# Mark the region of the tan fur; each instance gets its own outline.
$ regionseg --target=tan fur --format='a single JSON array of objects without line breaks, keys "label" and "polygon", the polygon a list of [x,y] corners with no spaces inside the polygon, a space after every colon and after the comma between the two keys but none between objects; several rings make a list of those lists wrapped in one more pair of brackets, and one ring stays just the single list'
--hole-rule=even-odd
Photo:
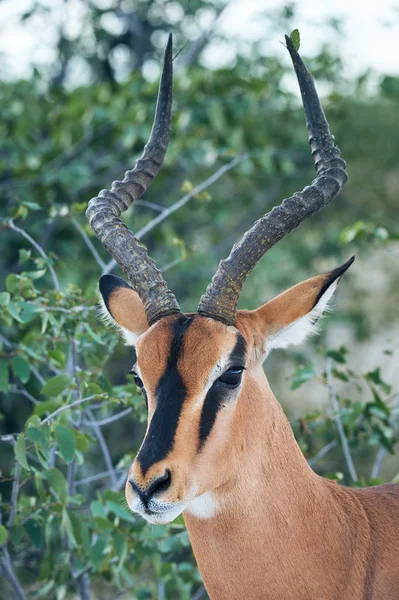
[{"label": "tan fur", "polygon": [[262,332],[270,331],[286,326],[310,312],[314,304],[320,290],[329,275],[324,274],[311,278],[292,287],[264,305],[254,312],[256,316]]},{"label": "tan fur", "polygon": [[142,303],[137,293],[128,288],[121,287],[114,290],[109,300],[109,310],[116,322],[122,327],[133,332],[138,336],[144,333],[148,328],[148,324]]},{"label": "tan fur", "polygon": [[[211,491],[218,507],[211,518],[198,518],[186,510],[184,516],[196,559],[210,597],[217,600],[399,600],[399,485],[390,485],[361,490],[346,488],[318,476],[310,469],[295,440],[289,423],[270,389],[262,368],[267,336],[306,315],[312,308],[327,276],[319,276],[292,288],[256,311],[239,311],[235,329],[203,317],[196,317],[186,334],[178,368],[187,388],[187,396],[180,417],[172,451],[144,475],[135,460],[128,475],[144,488],[168,468],[172,474],[172,484],[162,495],[162,501],[174,503],[186,502]],[[205,389],[215,368],[234,347],[238,329],[249,344],[246,368],[238,397],[219,410],[214,426],[202,449],[198,452],[198,429]],[[176,317],[172,316],[161,320],[142,335],[137,342],[138,366],[147,390],[149,406],[149,424],[154,410],[156,384],[166,368],[170,339],[170,327]],[[125,495],[130,506],[135,495],[128,483]]]}]

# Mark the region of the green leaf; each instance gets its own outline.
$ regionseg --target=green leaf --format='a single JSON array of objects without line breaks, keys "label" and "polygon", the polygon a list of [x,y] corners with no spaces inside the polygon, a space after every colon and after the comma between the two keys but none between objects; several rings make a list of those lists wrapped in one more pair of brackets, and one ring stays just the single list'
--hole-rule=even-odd
[{"label": "green leaf", "polygon": [[14,274],[11,274],[7,276],[6,281],[6,289],[9,293],[13,293],[16,291],[19,280],[18,276]]},{"label": "green leaf", "polygon": [[8,532],[6,528],[4,526],[0,525],[0,545],[5,544],[8,538]]},{"label": "green leaf", "polygon": [[101,345],[105,345],[105,343],[92,329],[87,323],[84,323],[84,327],[92,339]]},{"label": "green leaf", "polygon": [[91,564],[95,570],[99,569],[104,561],[106,552],[106,548],[108,544],[108,538],[101,536],[97,538],[97,539],[93,545],[90,549],[89,558]]},{"label": "green leaf", "polygon": [[46,474],[46,478],[49,484],[52,491],[62,504],[65,504],[67,500],[67,483],[65,478],[61,472],[57,468],[53,468]]},{"label": "green leaf", "polygon": [[42,389],[41,393],[47,396],[54,397],[60,395],[72,382],[72,378],[64,374],[60,374],[62,375],[57,375],[48,380]]},{"label": "green leaf", "polygon": [[391,393],[392,387],[388,383],[384,382],[381,376],[381,371],[380,366],[373,371],[368,372],[366,375],[366,379],[381,387],[387,394]]},{"label": "green leaf", "polygon": [[63,425],[58,425],[55,429],[55,435],[61,454],[67,464],[71,463],[74,457],[76,446],[75,442],[75,438],[71,430]]},{"label": "green leaf", "polygon": [[315,375],[314,369],[312,363],[305,366],[301,366],[296,368],[293,374],[291,386],[291,390],[295,390],[308,381]]},{"label": "green leaf", "polygon": [[327,350],[326,352],[326,356],[341,364],[345,364],[347,362],[346,359],[346,355],[348,351],[346,347],[342,346],[337,350]]},{"label": "green leaf", "polygon": [[80,432],[76,430],[73,430],[73,434],[75,438],[76,448],[78,450],[83,453],[87,452],[87,451],[89,447],[89,440],[85,435]]},{"label": "green leaf", "polygon": [[43,533],[41,528],[39,524],[34,519],[29,519],[24,526],[25,530],[27,533],[33,545],[37,548],[41,548],[43,541]]},{"label": "green leaf", "polygon": [[26,435],[29,440],[35,443],[38,443],[43,439],[44,435],[40,428],[34,427],[29,427],[26,431]]},{"label": "green leaf", "polygon": [[9,303],[10,299],[10,294],[7,292],[0,292],[0,306],[5,306]]},{"label": "green leaf", "polygon": [[5,394],[8,390],[9,384],[9,376],[8,365],[7,361],[1,358],[0,359],[0,392],[4,392]]},{"label": "green leaf", "polygon": [[16,302],[9,302],[6,308],[7,308],[8,313],[17,321],[21,323],[23,322],[20,315],[20,309]]},{"label": "green leaf", "polygon": [[128,510],[114,502],[107,499],[106,503],[107,507],[117,516],[129,522],[134,523],[136,522],[136,520]]},{"label": "green leaf", "polygon": [[19,301],[18,304],[21,310],[20,319],[22,323],[27,323],[31,321],[41,312],[43,312],[43,308],[35,304],[22,301]]},{"label": "green leaf", "polygon": [[291,33],[290,36],[296,50],[299,51],[300,45],[300,33],[298,29],[294,29]]},{"label": "green leaf", "polygon": [[62,512],[62,516],[61,529],[64,533],[66,533],[73,547],[77,547],[77,543],[72,524],[70,517],[67,510],[64,508]]},{"label": "green leaf", "polygon": [[52,360],[56,367],[62,368],[65,364],[65,353],[60,350],[56,349],[48,351],[48,355]]},{"label": "green leaf", "polygon": [[30,468],[27,462],[26,453],[26,448],[25,437],[23,433],[20,433],[15,444],[14,449],[15,456],[17,460],[24,469],[29,471]]},{"label": "green leaf", "polygon": [[17,355],[12,358],[11,362],[11,366],[14,373],[16,377],[20,379],[24,384],[27,383],[30,377],[30,365],[25,359],[18,355]]}]

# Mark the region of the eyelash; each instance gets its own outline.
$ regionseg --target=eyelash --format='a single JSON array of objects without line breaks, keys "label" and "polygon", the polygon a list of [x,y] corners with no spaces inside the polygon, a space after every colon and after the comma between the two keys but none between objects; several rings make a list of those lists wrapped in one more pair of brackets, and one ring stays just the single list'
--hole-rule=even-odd
[{"label": "eyelash", "polygon": [[232,367],[225,372],[217,381],[228,387],[232,389],[237,388],[241,382],[243,372],[245,368],[236,366],[238,367]]},{"label": "eyelash", "polygon": [[131,374],[133,376],[134,380],[134,382],[139,389],[143,389],[144,387],[143,381],[141,379],[134,370],[132,370],[128,373]]}]

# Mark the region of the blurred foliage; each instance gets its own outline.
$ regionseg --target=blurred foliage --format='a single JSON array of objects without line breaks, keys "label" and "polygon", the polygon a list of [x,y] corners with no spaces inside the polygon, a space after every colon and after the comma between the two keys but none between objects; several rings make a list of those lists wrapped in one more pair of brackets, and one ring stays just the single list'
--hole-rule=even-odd
[{"label": "blurred foliage", "polygon": [[[4,281],[0,295],[0,443],[1,493],[0,552],[4,577],[9,580],[9,564],[29,598],[84,598],[90,587],[93,597],[178,598],[204,597],[183,522],[150,528],[127,511],[122,494],[126,471],[141,441],[145,425],[145,409],[128,372],[134,360],[133,350],[124,348],[117,335],[98,322],[95,309],[97,280],[109,259],[97,244],[83,216],[87,201],[134,163],[150,133],[157,85],[144,80],[140,71],[148,61],[158,61],[165,33],[174,30],[177,48],[196,36],[175,61],[173,134],[163,170],[146,194],[125,217],[133,231],[148,227],[143,240],[166,275],[184,310],[193,311],[219,261],[254,220],[311,179],[314,173],[308,147],[302,109],[287,83],[292,73],[288,60],[282,63],[253,44],[247,53],[238,50],[233,68],[208,70],[201,66],[201,51],[214,40],[212,27],[201,29],[201,24],[221,15],[224,5],[208,2],[125,2],[84,3],[84,17],[75,36],[59,29],[57,66],[49,72],[35,70],[30,80],[0,82],[0,189],[2,208],[0,260]],[[398,221],[399,79],[384,77],[380,86],[369,91],[368,74],[347,82],[337,48],[326,45],[307,62],[325,93],[323,104],[349,169],[350,181],[338,200],[278,245],[251,275],[240,299],[243,307],[254,308],[289,285],[329,268],[356,251],[364,265],[374,255],[386,277],[381,310],[370,309],[365,301],[374,288],[371,279],[366,293],[347,275],[346,306],[334,317],[360,337],[368,337],[378,311],[380,328],[398,326],[397,297],[398,272],[384,267],[398,251]],[[290,385],[296,393],[318,383],[327,398],[326,363],[339,392],[339,409],[320,409],[292,423],[303,452],[322,474],[357,485],[377,483],[385,454],[394,452],[397,436],[397,396],[380,373],[386,361],[395,360],[388,349],[372,372],[356,372],[351,366],[351,353],[345,347],[319,351],[312,360],[305,350],[298,353]],[[350,481],[335,423],[339,416],[359,467],[358,482]],[[264,23],[278,40],[295,25],[293,4]],[[70,79],[78,58],[86,63],[89,84],[73,86]],[[23,19],[53,18],[39,1]],[[221,177],[198,192],[195,187],[217,172]],[[116,49],[125,51],[125,77]],[[4,579],[5,598],[12,593]],[[174,204],[185,196],[187,200],[175,209]],[[306,53],[306,40],[301,41],[301,51]]]}]

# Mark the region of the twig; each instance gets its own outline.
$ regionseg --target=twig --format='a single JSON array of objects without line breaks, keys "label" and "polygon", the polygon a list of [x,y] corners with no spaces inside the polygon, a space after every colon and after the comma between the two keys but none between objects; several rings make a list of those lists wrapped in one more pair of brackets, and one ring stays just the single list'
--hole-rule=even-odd
[{"label": "twig", "polygon": [[107,418],[100,420],[96,420],[92,421],[83,419],[82,425],[93,428],[97,427],[101,427],[109,424],[123,418],[132,412],[133,409],[130,407],[120,412]]},{"label": "twig", "polygon": [[93,244],[89,237],[82,226],[80,224],[78,220],[73,216],[72,218],[72,222],[77,230],[81,235],[84,241],[91,252],[95,260],[102,270],[105,270],[106,264],[102,259]]},{"label": "twig", "polygon": [[387,452],[385,448],[381,447],[378,452],[376,458],[376,459],[372,468],[370,478],[374,479],[378,478],[383,462],[384,459]]},{"label": "twig", "polygon": [[30,369],[31,371],[42,386],[46,385],[45,384],[45,380],[44,379],[34,365],[30,365]]},{"label": "twig", "polygon": [[201,586],[195,593],[192,598],[192,600],[199,600],[205,596],[206,592],[205,587],[203,586]]},{"label": "twig", "polygon": [[[158,215],[151,220],[134,235],[139,239],[141,239],[148,233],[172,214],[181,208],[190,200],[199,194],[218,180],[222,175],[236,166],[245,160],[249,158],[249,153],[237,155],[233,160],[219,168],[218,170],[188,193],[179,200],[164,210]],[[110,273],[117,265],[116,261],[113,258],[106,266],[102,273],[103,274]]]},{"label": "twig", "polygon": [[78,590],[80,596],[80,600],[90,600],[91,598],[90,585],[90,580],[87,572],[80,574],[76,579],[76,582]]},{"label": "twig", "polygon": [[59,408],[52,413],[43,420],[41,422],[42,425],[49,422],[51,420],[60,413],[68,409],[70,409],[83,403],[88,402],[99,396],[97,395],[92,395],[86,398],[81,398],[77,400],[68,405],[63,406]]},{"label": "twig", "polygon": [[120,491],[124,484],[125,484],[127,477],[126,471],[124,470],[122,474],[116,482],[114,486],[112,488],[113,491]]},{"label": "twig", "polygon": [[339,413],[340,408],[339,405],[338,398],[334,383],[332,372],[332,360],[328,359],[326,362],[326,366],[327,382],[333,408],[335,414],[334,419],[340,438],[342,447],[349,473],[353,481],[358,481],[357,473],[351,455],[348,441],[343,427]]},{"label": "twig", "polygon": [[109,450],[104,437],[99,426],[98,426],[95,418],[90,409],[87,409],[86,412],[92,425],[93,430],[101,448],[105,464],[110,474],[109,476],[111,485],[114,486],[117,482],[114,468]]},{"label": "twig", "polygon": [[36,405],[39,404],[39,401],[30,394],[25,388],[21,387],[16,387],[11,390],[14,393],[20,394],[27,398],[29,401]]},{"label": "twig", "polygon": [[187,67],[193,64],[209,42],[221,17],[226,9],[230,5],[230,1],[226,1],[225,3],[215,7],[216,14],[214,19],[207,29],[200,35],[198,39],[194,41],[189,45],[188,49],[183,56],[182,61],[183,65]]},{"label": "twig", "polygon": [[55,271],[50,263],[50,259],[49,258],[41,246],[24,230],[16,226],[10,218],[8,221],[8,226],[13,230],[17,232],[30,242],[31,244],[39,253],[46,261],[48,267],[52,278],[54,287],[58,291],[60,288],[57,276]]},{"label": "twig", "polygon": [[184,257],[180,257],[171,261],[161,268],[162,273],[164,273],[170,270],[182,262],[184,262],[185,258]]},{"label": "twig", "polygon": [[17,578],[13,569],[8,550],[4,545],[1,549],[3,555],[0,559],[0,565],[6,578],[9,582],[14,592],[15,596],[15,600],[27,600],[24,592],[22,587]]},{"label": "twig", "polygon": [[10,433],[12,434],[8,434],[0,435],[0,440],[1,442],[14,444],[15,442],[15,438],[20,434],[14,433]]},{"label": "twig", "polygon": [[337,446],[337,441],[333,440],[326,445],[322,448],[311,458],[308,461],[309,466],[313,467],[322,458],[329,452],[334,448]]},{"label": "twig", "polygon": [[140,199],[135,201],[135,206],[140,206],[147,207],[154,210],[158,212],[163,212],[164,208],[164,207],[155,203]]},{"label": "twig", "polygon": [[78,487],[84,485],[109,477],[111,475],[111,471],[115,473],[115,475],[121,473],[126,473],[126,469],[112,469],[112,471],[108,470],[76,481],[76,486]]},{"label": "twig", "polygon": [[17,503],[19,488],[20,479],[21,471],[21,466],[19,462],[15,460],[15,471],[12,489],[10,504],[10,510],[9,517],[7,523],[7,528],[10,529],[13,525],[17,510]]}]

